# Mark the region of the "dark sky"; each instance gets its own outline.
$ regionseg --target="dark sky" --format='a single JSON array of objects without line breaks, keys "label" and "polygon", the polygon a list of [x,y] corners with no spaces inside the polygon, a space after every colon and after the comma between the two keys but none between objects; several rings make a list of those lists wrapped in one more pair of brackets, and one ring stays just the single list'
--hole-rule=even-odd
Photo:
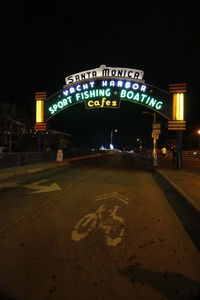
[{"label": "dark sky", "polygon": [[[2,9],[1,26],[2,53],[1,58],[1,101],[16,102],[23,107],[34,121],[34,91],[47,91],[48,97],[63,87],[66,76],[77,72],[95,68],[103,64],[112,67],[126,67],[144,70],[144,81],[168,91],[169,83],[187,82],[188,90],[186,101],[186,117],[188,128],[184,135],[184,143],[196,146],[197,140],[195,129],[200,126],[200,107],[198,94],[200,62],[200,35],[199,12],[196,1],[177,1],[123,1],[104,1],[98,2],[77,1],[69,6],[69,2],[49,1],[46,5],[36,1],[32,4],[28,1],[14,4],[7,3],[5,9]],[[91,145],[109,144],[110,129],[117,127],[119,131],[115,139],[119,146],[126,145],[134,145],[137,137],[151,143],[151,116],[143,115],[142,108],[138,105],[122,104],[120,111],[114,112],[102,110],[86,112],[81,104],[57,115],[49,125],[55,129],[73,133],[74,142],[84,145]],[[162,129],[161,144],[168,136],[165,126],[166,121],[161,117]]]}]

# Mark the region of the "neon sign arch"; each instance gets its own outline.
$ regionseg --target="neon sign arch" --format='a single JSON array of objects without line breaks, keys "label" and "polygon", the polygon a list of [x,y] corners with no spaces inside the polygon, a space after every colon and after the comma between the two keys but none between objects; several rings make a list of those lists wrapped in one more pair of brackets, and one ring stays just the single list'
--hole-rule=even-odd
[{"label": "neon sign arch", "polygon": [[142,105],[159,113],[169,120],[170,114],[169,93],[138,80],[130,79],[132,78],[100,77],[98,78],[93,78],[90,80],[85,80],[80,82],[76,82],[64,87],[62,90],[48,98],[45,104],[45,119],[47,121],[61,111],[68,108],[73,105],[84,102],[86,109],[110,108],[115,109],[120,108],[121,102],[126,101]]},{"label": "neon sign arch", "polygon": [[[138,104],[150,109],[160,114],[168,120],[168,130],[177,131],[179,138],[177,142],[178,148],[177,148],[179,167],[181,167],[181,132],[186,129],[186,122],[184,119],[184,96],[187,90],[187,83],[175,83],[169,84],[169,92],[168,92],[144,82],[143,77],[144,73],[142,70],[125,68],[114,68],[103,65],[98,68],[77,73],[66,77],[65,80],[66,84],[62,90],[47,98],[47,92],[35,92],[36,108],[36,116],[35,131],[46,131],[46,122],[57,114],[73,105],[80,103],[84,103],[86,109],[99,109],[106,108],[115,109],[120,108],[121,102],[126,101]],[[158,138],[156,129],[158,124],[154,123],[154,127],[152,132],[152,136],[155,144]]]},{"label": "neon sign arch", "polygon": [[46,122],[57,114],[73,105],[80,103],[84,103],[86,109],[99,109],[106,108],[115,109],[120,108],[121,103],[125,101],[141,105],[158,113],[167,119],[169,130],[185,130],[184,109],[184,94],[186,91],[186,83],[170,84],[169,87],[169,93],[159,88],[146,83],[143,79],[144,71],[136,69],[122,68],[117,67],[115,68],[102,65],[98,68],[85,71],[68,76],[64,79],[66,84],[62,90],[47,98],[47,92],[35,92],[36,108],[36,117],[35,130],[37,131],[46,130]]}]

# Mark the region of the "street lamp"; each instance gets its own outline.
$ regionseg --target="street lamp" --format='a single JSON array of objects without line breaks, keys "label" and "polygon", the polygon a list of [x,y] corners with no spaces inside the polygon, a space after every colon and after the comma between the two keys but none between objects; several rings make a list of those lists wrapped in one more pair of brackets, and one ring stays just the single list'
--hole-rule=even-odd
[{"label": "street lamp", "polygon": [[114,132],[118,132],[117,129],[113,129],[115,130],[111,130],[110,141],[110,149],[113,149],[113,145],[112,142],[113,138],[113,134]]},{"label": "street lamp", "polygon": [[139,142],[139,151],[142,151],[142,139],[138,138],[137,137],[137,142]]}]

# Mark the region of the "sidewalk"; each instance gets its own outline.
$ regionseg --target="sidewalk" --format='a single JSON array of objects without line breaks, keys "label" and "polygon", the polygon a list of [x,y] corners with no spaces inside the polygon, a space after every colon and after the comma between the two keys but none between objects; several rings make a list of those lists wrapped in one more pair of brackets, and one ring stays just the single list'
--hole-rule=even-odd
[{"label": "sidewalk", "polygon": [[63,162],[58,162],[54,161],[52,162],[47,162],[34,164],[24,165],[19,167],[15,167],[0,169],[0,181],[16,177],[18,177],[43,171],[48,170],[53,168],[64,167],[66,166],[70,163],[75,161],[79,161],[85,159],[96,157],[103,155],[104,154],[98,153],[96,154],[86,155],[77,157],[73,157],[63,160]]},{"label": "sidewalk", "polygon": [[176,163],[171,161],[168,157],[164,158],[160,158],[158,161],[158,165],[157,172],[161,174],[183,197],[195,208],[200,212],[200,160],[198,157],[194,158],[183,158],[183,166],[180,170],[176,168]]}]

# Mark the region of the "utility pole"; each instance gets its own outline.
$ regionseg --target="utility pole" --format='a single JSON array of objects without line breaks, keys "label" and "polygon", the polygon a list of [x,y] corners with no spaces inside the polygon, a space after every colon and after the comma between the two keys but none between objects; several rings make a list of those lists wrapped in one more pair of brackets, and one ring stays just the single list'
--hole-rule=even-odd
[{"label": "utility pole", "polygon": [[113,132],[112,130],[111,133],[110,144],[112,145]]},{"label": "utility pole", "polygon": [[153,150],[152,154],[153,158],[153,166],[157,167],[157,139],[159,139],[159,135],[161,130],[161,125],[160,123],[156,123],[156,112],[152,113],[147,111],[141,112],[144,114],[148,114],[153,115],[153,121],[152,130],[153,146]]},{"label": "utility pole", "polygon": [[[157,166],[157,146],[156,137],[154,133],[152,134],[153,136],[153,166]],[[156,124],[156,114],[154,111],[154,119],[153,124]]]}]

